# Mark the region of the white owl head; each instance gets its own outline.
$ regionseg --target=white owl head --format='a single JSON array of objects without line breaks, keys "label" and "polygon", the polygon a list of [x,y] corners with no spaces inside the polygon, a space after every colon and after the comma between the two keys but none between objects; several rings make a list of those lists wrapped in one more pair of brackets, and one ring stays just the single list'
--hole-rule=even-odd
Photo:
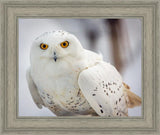
[{"label": "white owl head", "polygon": [[45,33],[35,39],[31,48],[31,59],[50,59],[55,61],[55,62],[61,59],[68,57],[74,57],[78,56],[83,48],[82,48],[81,44],[77,38],[73,35],[67,32],[61,30],[57,30],[59,31],[47,32]]}]

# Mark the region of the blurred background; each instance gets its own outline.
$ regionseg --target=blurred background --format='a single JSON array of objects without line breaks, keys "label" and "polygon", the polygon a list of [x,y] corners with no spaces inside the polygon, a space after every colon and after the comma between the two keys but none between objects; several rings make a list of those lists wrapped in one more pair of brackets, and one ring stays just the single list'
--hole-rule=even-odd
[{"label": "blurred background", "polygon": [[[26,71],[28,67],[29,69],[30,63],[30,48],[34,39],[40,35],[45,32],[56,30],[64,30],[73,34],[79,39],[81,43],[84,48],[102,54],[105,61],[110,63],[116,67],[121,74],[123,78],[124,82],[130,86],[132,91],[141,97],[141,58],[142,36],[142,23],[140,19],[19,19],[19,116],[55,116],[51,111],[44,107],[42,109],[38,109],[31,97],[28,87],[26,79]],[[129,116],[141,116],[141,107],[137,107],[133,109],[129,109]]]}]

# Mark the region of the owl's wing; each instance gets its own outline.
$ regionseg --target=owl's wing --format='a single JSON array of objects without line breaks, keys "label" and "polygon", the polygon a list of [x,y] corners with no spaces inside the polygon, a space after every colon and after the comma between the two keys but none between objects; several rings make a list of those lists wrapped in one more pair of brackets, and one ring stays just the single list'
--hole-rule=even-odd
[{"label": "owl's wing", "polygon": [[[113,116],[116,111],[114,111],[114,109],[120,101],[121,100],[124,104],[125,101],[124,100],[122,101],[121,98],[123,96],[122,79],[120,75],[116,69],[111,65],[109,63],[101,62],[100,62],[95,65],[96,66],[89,67],[89,68],[82,71],[79,76],[78,81],[79,86],[83,94],[91,106],[96,112],[98,115],[103,116]],[[121,110],[117,110],[117,112],[119,111]]]},{"label": "owl's wing", "polygon": [[42,104],[43,106],[44,104],[39,94],[36,86],[34,82],[30,73],[30,69],[28,69],[26,73],[26,76],[28,84],[29,89],[32,97],[34,101],[37,106],[37,107],[41,109],[42,108]]}]

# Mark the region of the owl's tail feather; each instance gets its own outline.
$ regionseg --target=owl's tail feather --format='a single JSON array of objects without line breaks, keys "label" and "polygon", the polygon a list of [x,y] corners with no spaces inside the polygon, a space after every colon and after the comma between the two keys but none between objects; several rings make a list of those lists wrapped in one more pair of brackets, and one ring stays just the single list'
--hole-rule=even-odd
[{"label": "owl's tail feather", "polygon": [[141,104],[141,98],[137,95],[130,91],[130,88],[127,84],[123,83],[124,87],[124,94],[126,99],[126,103],[128,108],[132,108],[138,106],[142,105]]}]

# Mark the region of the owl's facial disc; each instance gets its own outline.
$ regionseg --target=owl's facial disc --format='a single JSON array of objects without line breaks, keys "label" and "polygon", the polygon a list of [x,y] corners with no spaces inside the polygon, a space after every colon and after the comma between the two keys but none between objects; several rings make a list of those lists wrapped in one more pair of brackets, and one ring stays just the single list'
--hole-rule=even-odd
[{"label": "owl's facial disc", "polygon": [[32,61],[43,60],[43,61],[47,60],[52,61],[55,63],[60,62],[64,60],[65,61],[71,58],[73,59],[77,57],[80,58],[81,54],[82,54],[83,48],[79,40],[73,35],[64,31],[56,31],[54,32],[48,32],[43,34],[34,40],[31,50],[31,57]]}]

